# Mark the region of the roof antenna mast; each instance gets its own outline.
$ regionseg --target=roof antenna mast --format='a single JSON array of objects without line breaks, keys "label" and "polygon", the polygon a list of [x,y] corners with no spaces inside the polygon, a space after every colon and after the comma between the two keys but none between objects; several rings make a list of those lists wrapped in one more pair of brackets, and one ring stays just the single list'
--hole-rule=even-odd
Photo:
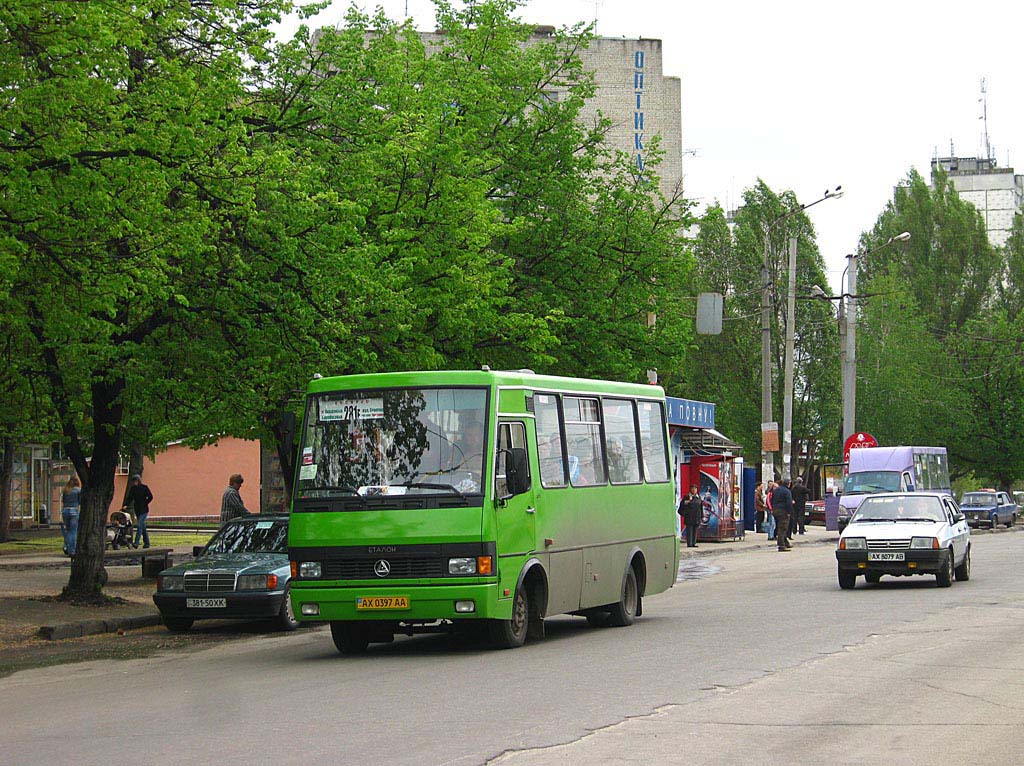
[{"label": "roof antenna mast", "polygon": [[983,121],[983,140],[985,152],[985,158],[989,160],[993,160],[993,155],[989,135],[987,123],[987,91],[986,78],[982,77],[980,81],[980,90],[981,96],[978,101],[982,104],[982,113],[980,117]]}]

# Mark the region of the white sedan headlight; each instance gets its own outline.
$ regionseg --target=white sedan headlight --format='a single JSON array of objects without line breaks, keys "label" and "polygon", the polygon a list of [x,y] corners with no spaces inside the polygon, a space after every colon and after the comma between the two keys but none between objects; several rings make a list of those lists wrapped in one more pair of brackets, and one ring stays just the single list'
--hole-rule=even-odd
[{"label": "white sedan headlight", "polygon": [[862,550],[866,549],[866,539],[862,537],[851,537],[847,538],[841,538],[839,548],[845,550]]},{"label": "white sedan headlight", "polygon": [[937,538],[933,537],[912,537],[910,548],[915,549],[938,549],[940,546]]}]

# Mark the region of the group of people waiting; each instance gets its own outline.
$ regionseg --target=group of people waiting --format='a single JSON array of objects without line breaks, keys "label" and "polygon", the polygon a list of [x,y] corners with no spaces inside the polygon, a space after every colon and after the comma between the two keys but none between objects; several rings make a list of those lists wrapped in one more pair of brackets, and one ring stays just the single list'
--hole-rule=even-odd
[{"label": "group of people waiting", "polygon": [[[154,498],[148,486],[142,483],[141,476],[136,474],[131,477],[128,490],[121,510],[130,514],[135,518],[135,537],[131,547],[139,548],[140,541],[145,549],[151,546],[146,522],[149,514],[149,504]],[[66,556],[74,557],[77,551],[78,527],[81,504],[81,481],[74,473],[68,480],[62,491],[62,519],[63,551]]]},{"label": "group of people waiting", "polygon": [[[134,541],[130,544],[135,548],[150,548],[150,543],[147,522],[153,495],[149,487],[142,483],[141,475],[136,474],[131,477],[123,505],[121,510],[133,516],[135,521],[135,532]],[[78,526],[81,501],[81,483],[77,475],[72,474],[62,491],[62,517],[63,551],[65,555],[73,557],[77,550]],[[242,474],[233,474],[229,479],[229,484],[222,497],[221,514],[221,522],[226,521],[237,516],[247,515],[251,513],[243,503],[239,491],[243,482]]]},{"label": "group of people waiting", "polygon": [[755,522],[757,531],[767,533],[769,540],[778,540],[778,551],[789,551],[792,547],[791,541],[795,534],[805,535],[805,525],[806,505],[810,492],[804,485],[802,478],[798,477],[791,483],[787,476],[779,482],[769,481],[766,486],[760,481],[755,488]]}]

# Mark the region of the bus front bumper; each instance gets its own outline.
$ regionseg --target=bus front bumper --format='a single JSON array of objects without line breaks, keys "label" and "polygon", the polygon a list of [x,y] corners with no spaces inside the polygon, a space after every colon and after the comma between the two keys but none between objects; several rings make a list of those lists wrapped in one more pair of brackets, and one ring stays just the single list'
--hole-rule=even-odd
[{"label": "bus front bumper", "polygon": [[382,587],[376,584],[367,586],[300,583],[292,580],[291,595],[294,615],[298,620],[315,621],[393,620],[398,622],[467,619],[511,619],[511,596],[499,598],[499,583],[454,585],[417,585],[403,586],[398,584]]}]

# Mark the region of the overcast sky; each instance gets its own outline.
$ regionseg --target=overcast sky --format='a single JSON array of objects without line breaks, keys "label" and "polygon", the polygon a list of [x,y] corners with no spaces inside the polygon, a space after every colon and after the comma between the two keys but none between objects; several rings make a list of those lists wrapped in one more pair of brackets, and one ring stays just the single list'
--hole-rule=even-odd
[{"label": "overcast sky", "polygon": [[[527,22],[560,26],[597,19],[597,34],[608,37],[649,37],[663,40],[664,75],[681,77],[685,195],[703,205],[717,200],[726,208],[736,207],[744,189],[761,177],[776,191],[791,189],[805,203],[821,197],[824,190],[842,184],[845,197],[821,203],[809,210],[835,291],[848,253],[855,249],[861,232],[871,228],[897,184],[913,167],[927,177],[933,155],[949,156],[951,143],[957,156],[984,156],[980,80],[987,80],[989,139],[999,166],[1024,167],[1024,91],[1022,83],[1024,4],[1018,0],[955,2],[940,0],[779,1],[591,0],[529,0],[519,14]],[[428,0],[382,0],[355,3],[366,11],[381,6],[391,18],[413,17],[419,30],[434,30],[433,4]],[[335,0],[330,8],[307,23],[315,27],[339,24],[350,2]],[[295,28],[294,22],[282,26],[282,37]]]}]

